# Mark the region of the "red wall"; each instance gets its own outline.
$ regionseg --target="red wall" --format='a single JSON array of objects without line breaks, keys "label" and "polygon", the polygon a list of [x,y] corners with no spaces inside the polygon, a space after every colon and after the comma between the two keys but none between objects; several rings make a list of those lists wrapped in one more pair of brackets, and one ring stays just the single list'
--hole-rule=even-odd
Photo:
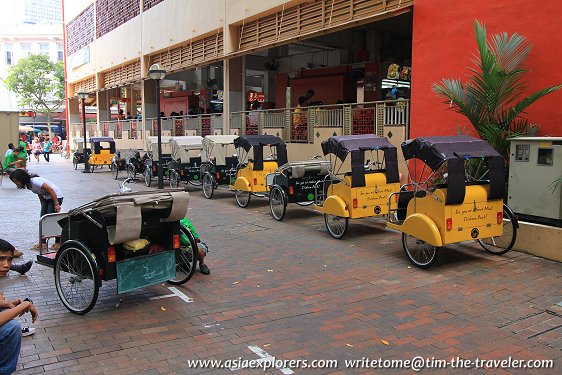
[{"label": "red wall", "polygon": [[[411,127],[411,137],[426,135],[457,134],[457,125],[472,130],[471,125],[465,117],[455,113],[435,95],[431,89],[432,84],[444,78],[458,78],[466,82],[467,67],[472,65],[471,59],[476,50],[476,43],[474,37],[474,20],[477,19],[485,24],[489,35],[505,31],[511,35],[516,32],[528,38],[534,46],[526,65],[532,71],[527,74],[528,92],[548,86],[562,83],[562,31],[561,26],[562,0],[531,1],[527,0],[483,0],[461,1],[439,0],[421,0],[415,2],[413,24]],[[526,116],[530,122],[540,124],[542,135],[562,136],[562,89],[541,99],[529,107]]]}]

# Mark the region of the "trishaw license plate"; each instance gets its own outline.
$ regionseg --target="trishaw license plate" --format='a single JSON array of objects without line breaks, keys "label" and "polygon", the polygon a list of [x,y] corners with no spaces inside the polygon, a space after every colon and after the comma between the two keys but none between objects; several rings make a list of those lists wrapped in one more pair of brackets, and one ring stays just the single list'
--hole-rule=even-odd
[{"label": "trishaw license plate", "polygon": [[118,294],[167,281],[175,278],[176,271],[175,256],[175,251],[166,251],[159,253],[151,254],[137,257],[118,262],[116,263],[117,271],[117,290]]}]

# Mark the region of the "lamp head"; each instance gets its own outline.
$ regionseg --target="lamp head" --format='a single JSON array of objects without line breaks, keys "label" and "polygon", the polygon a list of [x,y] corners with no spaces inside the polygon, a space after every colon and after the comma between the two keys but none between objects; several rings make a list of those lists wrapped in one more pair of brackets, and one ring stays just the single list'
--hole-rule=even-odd
[{"label": "lamp head", "polygon": [[164,79],[166,75],[166,71],[158,64],[154,64],[150,66],[148,73],[151,79],[156,80],[160,80]]},{"label": "lamp head", "polygon": [[88,93],[83,91],[79,91],[77,94],[79,99],[84,100],[86,100],[87,99],[89,95]]}]

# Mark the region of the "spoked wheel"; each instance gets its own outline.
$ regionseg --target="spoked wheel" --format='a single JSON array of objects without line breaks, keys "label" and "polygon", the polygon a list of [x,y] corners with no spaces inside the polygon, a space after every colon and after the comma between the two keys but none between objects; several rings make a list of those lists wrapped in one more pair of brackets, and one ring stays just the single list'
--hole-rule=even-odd
[{"label": "spoked wheel", "polygon": [[247,207],[249,205],[250,201],[250,197],[251,193],[246,191],[236,190],[235,195],[236,201],[239,206],[243,208]]},{"label": "spoked wheel", "polygon": [[332,236],[337,239],[341,239],[346,234],[348,227],[348,218],[328,214],[324,214],[325,224],[327,229]]},{"label": "spoked wheel", "polygon": [[211,199],[213,195],[214,191],[214,185],[215,185],[213,177],[210,173],[206,172],[203,176],[202,181],[202,188],[204,196],[208,199]]},{"label": "spoked wheel", "polygon": [[76,314],[85,314],[92,309],[97,300],[100,283],[101,283],[98,268],[90,251],[75,244],[60,248],[56,258],[54,271],[55,275],[55,282],[58,295],[65,307],[70,311]]},{"label": "spoked wheel", "polygon": [[516,241],[517,229],[517,221],[510,209],[504,204],[503,211],[503,232],[502,236],[486,238],[484,239],[478,239],[479,244],[488,252],[497,255],[501,255],[506,253],[511,250]]},{"label": "spoked wheel", "polygon": [[113,163],[111,163],[109,167],[112,173],[112,175],[115,181],[118,177],[118,174],[119,172],[117,164]]},{"label": "spoked wheel", "polygon": [[74,155],[73,160],[74,171],[75,170],[77,170],[78,162],[77,156],[76,158]]},{"label": "spoked wheel", "polygon": [[193,275],[197,264],[197,244],[190,231],[181,225],[181,231],[189,240],[189,245],[182,245],[180,249],[176,251],[176,275],[174,279],[168,281],[170,284],[179,285],[186,283]]},{"label": "spoked wheel", "polygon": [[151,183],[152,175],[150,167],[146,167],[144,173],[145,185],[148,187],[150,187]]},{"label": "spoked wheel", "polygon": [[175,170],[170,170],[169,176],[170,186],[172,188],[178,188],[179,186],[180,181],[180,177],[177,171]]},{"label": "spoked wheel", "polygon": [[270,192],[269,199],[270,209],[273,217],[278,221],[282,221],[286,212],[287,201],[283,190],[279,185],[274,185]]},{"label": "spoked wheel", "polygon": [[132,164],[128,164],[127,167],[127,174],[128,178],[134,179],[136,176],[136,172],[135,168]]},{"label": "spoked wheel", "polygon": [[188,183],[194,186],[200,187],[201,185],[202,187],[202,181],[200,180],[198,175],[195,175],[194,178],[189,180]]},{"label": "spoked wheel", "polygon": [[426,269],[433,265],[438,257],[439,251],[439,247],[429,244],[424,241],[404,233],[402,233],[402,241],[404,250],[409,260],[416,266],[420,268]]}]

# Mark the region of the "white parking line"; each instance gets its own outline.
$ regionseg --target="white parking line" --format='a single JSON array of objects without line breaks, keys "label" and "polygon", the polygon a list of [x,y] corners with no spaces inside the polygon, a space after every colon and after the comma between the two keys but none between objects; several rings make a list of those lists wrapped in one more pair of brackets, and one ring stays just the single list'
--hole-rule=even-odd
[{"label": "white parking line", "polygon": [[174,294],[187,303],[189,303],[193,302],[193,299],[189,297],[176,288],[174,287],[168,287],[168,289],[174,293]]},{"label": "white parking line", "polygon": [[[266,362],[275,363],[275,358],[261,348],[257,346],[248,346],[248,348],[261,358],[254,361],[254,363],[259,364]],[[274,367],[279,370],[284,374],[287,375],[295,374],[292,370],[288,368],[284,368]],[[231,367],[230,370],[233,371],[239,370],[246,367]]]}]

